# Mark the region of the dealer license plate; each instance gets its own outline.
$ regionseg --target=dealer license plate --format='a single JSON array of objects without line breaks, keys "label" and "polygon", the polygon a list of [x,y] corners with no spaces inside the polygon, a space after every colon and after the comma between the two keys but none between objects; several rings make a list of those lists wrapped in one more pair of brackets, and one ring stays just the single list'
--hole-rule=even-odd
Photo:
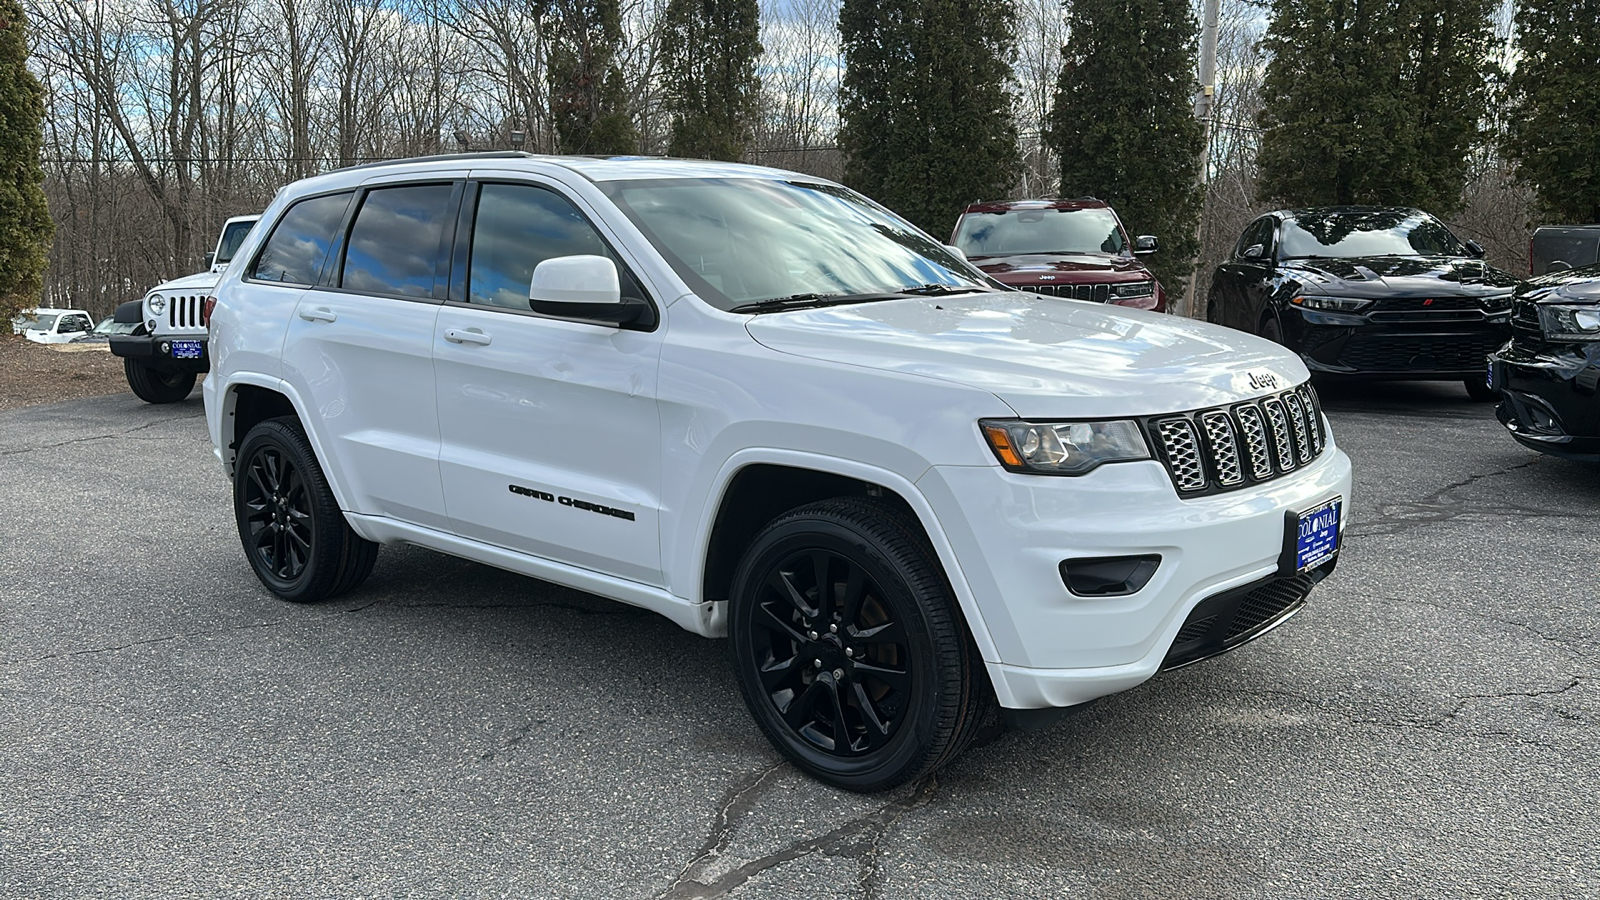
[{"label": "dealer license plate", "polygon": [[1342,497],[1336,497],[1312,509],[1290,514],[1287,523],[1288,533],[1294,536],[1292,563],[1292,572],[1297,573],[1308,571],[1331,559],[1339,550],[1340,532],[1339,528],[1342,512]]},{"label": "dealer license plate", "polygon": [[195,340],[173,340],[172,345],[172,357],[176,359],[201,359],[203,352],[202,342]]}]

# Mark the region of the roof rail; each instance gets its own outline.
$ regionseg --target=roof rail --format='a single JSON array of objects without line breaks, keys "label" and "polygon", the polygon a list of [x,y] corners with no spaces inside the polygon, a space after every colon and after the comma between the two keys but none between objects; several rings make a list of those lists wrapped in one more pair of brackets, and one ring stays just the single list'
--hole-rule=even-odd
[{"label": "roof rail", "polygon": [[532,158],[536,155],[523,151],[481,151],[473,152],[457,153],[375,160],[336,169],[330,171],[348,171],[407,163],[430,162],[456,160]]}]

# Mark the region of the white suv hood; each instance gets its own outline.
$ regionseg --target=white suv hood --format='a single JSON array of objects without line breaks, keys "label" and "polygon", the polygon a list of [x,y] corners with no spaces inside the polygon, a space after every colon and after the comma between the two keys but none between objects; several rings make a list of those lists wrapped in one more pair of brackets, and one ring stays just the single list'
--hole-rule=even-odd
[{"label": "white suv hood", "polygon": [[221,273],[208,271],[203,271],[162,283],[150,289],[147,293],[194,293],[208,291],[220,281]]},{"label": "white suv hood", "polygon": [[810,358],[961,383],[993,392],[1022,416],[1048,418],[1137,416],[1217,406],[1283,390],[1309,378],[1299,358],[1281,346],[1241,332],[1175,316],[1018,293],[988,293],[889,301],[753,316],[746,325],[754,340],[774,350]]}]

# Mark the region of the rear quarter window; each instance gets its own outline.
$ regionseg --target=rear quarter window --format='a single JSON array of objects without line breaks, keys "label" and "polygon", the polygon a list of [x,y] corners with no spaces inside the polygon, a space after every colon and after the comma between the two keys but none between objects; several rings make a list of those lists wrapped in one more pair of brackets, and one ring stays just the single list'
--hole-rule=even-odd
[{"label": "rear quarter window", "polygon": [[309,198],[292,205],[278,221],[250,270],[249,276],[252,280],[309,286],[314,285],[320,274],[352,196],[349,192]]}]

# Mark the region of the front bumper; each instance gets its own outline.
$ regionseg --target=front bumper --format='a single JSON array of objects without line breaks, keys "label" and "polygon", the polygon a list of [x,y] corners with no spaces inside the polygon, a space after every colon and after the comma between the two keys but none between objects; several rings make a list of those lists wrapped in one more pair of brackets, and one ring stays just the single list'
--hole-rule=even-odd
[{"label": "front bumper", "polygon": [[[1300,606],[1304,590],[1248,621],[1237,619],[1243,596],[1212,600],[1242,587],[1244,595],[1280,577],[1287,512],[1306,510],[1337,495],[1345,501],[1341,529],[1348,524],[1351,495],[1351,462],[1331,441],[1319,459],[1287,476],[1240,490],[1180,501],[1167,472],[1156,462],[1111,464],[1076,479],[1006,473],[990,467],[934,467],[917,484],[934,504],[999,658],[985,661],[1001,705],[1013,709],[1068,707],[1136,686],[1159,671],[1230,649],[1274,626]],[[1160,555],[1161,565],[1140,590],[1120,596],[1085,597],[1074,594],[1064,585],[1059,564],[1069,558]],[[1211,611],[1195,614],[1207,601],[1228,605],[1228,622],[1200,623]],[[1326,574],[1328,563],[1316,570],[1313,582]]]},{"label": "front bumper", "polygon": [[1533,344],[1514,339],[1488,357],[1494,386],[1500,389],[1503,398],[1496,412],[1501,423],[1517,441],[1527,447],[1556,456],[1600,462],[1600,360],[1600,343],[1574,344]]},{"label": "front bumper", "polygon": [[1373,320],[1374,315],[1405,315],[1387,312],[1364,315],[1328,312],[1292,307],[1284,314],[1283,329],[1286,344],[1299,353],[1309,370],[1320,375],[1386,379],[1451,380],[1482,376],[1484,357],[1508,339],[1511,335],[1508,315],[1461,321],[1445,319],[1429,320],[1426,313],[1392,321]]},{"label": "front bumper", "polygon": [[[209,370],[209,349],[206,335],[110,335],[110,350],[116,356],[136,360],[154,370],[168,372],[206,374]],[[174,356],[174,341],[199,341],[199,356],[191,358]]]}]

